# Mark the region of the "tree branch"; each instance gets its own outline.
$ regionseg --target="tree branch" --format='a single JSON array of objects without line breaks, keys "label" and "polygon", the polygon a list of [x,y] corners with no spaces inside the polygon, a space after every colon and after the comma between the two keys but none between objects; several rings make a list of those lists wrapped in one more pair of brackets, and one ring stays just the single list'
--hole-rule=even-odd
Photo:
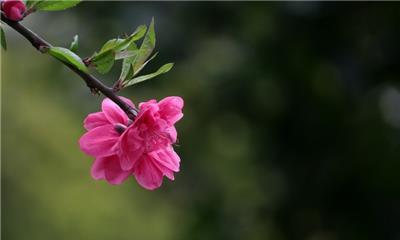
[{"label": "tree branch", "polygon": [[[88,87],[92,90],[101,92],[105,96],[109,98],[113,101],[126,113],[129,118],[133,120],[138,114],[137,110],[130,106],[126,103],[114,93],[113,89],[103,84],[102,82],[92,75],[84,72],[80,70],[74,66],[65,62],[61,61],[61,62],[81,77],[85,82]],[[22,25],[18,22],[12,21],[6,18],[2,12],[1,15],[1,20],[23,36],[38,50],[43,53],[49,48],[53,46],[47,42],[29,29]]]}]

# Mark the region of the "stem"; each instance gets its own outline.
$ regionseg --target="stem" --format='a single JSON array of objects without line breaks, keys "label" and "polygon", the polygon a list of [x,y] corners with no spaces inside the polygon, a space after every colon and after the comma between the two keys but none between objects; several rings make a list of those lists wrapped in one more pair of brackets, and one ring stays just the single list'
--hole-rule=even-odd
[{"label": "stem", "polygon": [[[74,66],[65,62],[61,61],[61,62],[77,74],[84,80],[86,84],[91,90],[95,92],[99,91],[105,96],[109,98],[119,106],[127,115],[130,119],[134,120],[138,113],[137,110],[130,106],[126,103],[114,93],[113,89],[103,84],[102,82],[92,75],[84,72],[80,70]],[[38,50],[43,53],[49,48],[53,46],[47,42],[42,38],[33,32],[29,29],[17,22],[7,19],[2,11],[1,16],[1,20],[23,36]]]}]

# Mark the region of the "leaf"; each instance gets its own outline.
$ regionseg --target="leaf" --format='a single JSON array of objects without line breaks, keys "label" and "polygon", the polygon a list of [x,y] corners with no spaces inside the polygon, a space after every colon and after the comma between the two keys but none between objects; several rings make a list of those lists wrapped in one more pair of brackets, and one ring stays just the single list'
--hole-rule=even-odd
[{"label": "leaf", "polygon": [[48,52],[49,52],[49,54],[58,59],[64,62],[74,66],[78,69],[86,73],[88,73],[89,72],[87,67],[86,66],[83,62],[81,58],[70,50],[65,48],[59,47],[51,47]]},{"label": "leaf", "polygon": [[[131,56],[133,57],[126,58],[123,60],[121,73],[119,79],[120,80],[122,81],[128,78],[132,78],[133,77],[133,73],[132,62],[135,60],[136,56]],[[137,49],[137,48],[136,44],[132,43],[127,49],[129,51],[136,51]]]},{"label": "leaf", "polygon": [[102,47],[99,53],[94,54],[91,61],[94,65],[97,71],[102,74],[109,72],[113,65],[115,60],[125,59],[136,56],[137,53],[132,51],[138,49],[134,41],[139,39],[143,37],[147,29],[145,25],[140,25],[131,35],[125,39],[112,39],[106,42]]},{"label": "leaf", "polygon": [[137,28],[131,35],[122,42],[121,42],[116,46],[114,48],[115,51],[121,51],[129,47],[133,42],[138,40],[143,37],[146,32],[147,28],[145,25],[141,25],[137,27]]},{"label": "leaf", "polygon": [[112,50],[108,50],[104,52],[96,55],[92,58],[91,62],[95,67],[98,72],[102,74],[105,74],[110,71],[114,63],[115,54]]},{"label": "leaf", "polygon": [[117,52],[115,55],[115,60],[119,60],[132,57],[135,56],[136,56],[136,55],[138,51],[137,50],[135,51],[125,51]]},{"label": "leaf", "polygon": [[145,33],[147,28],[144,24],[138,27],[137,28],[134,33],[133,33],[128,37],[125,39],[116,38],[118,39],[112,39],[106,42],[102,47],[99,53],[100,54],[106,51],[111,50],[116,51],[114,52],[122,51],[129,47],[131,44],[135,44],[133,42],[143,37]]},{"label": "leaf", "polygon": [[151,54],[154,50],[156,41],[154,27],[154,17],[151,22],[145,37],[140,48],[138,53],[133,63],[133,67],[134,73],[135,75],[138,71],[138,70],[142,68],[142,66],[146,60]]},{"label": "leaf", "polygon": [[141,65],[139,69],[137,69],[133,76],[136,76],[146,65],[158,55],[158,52],[157,52],[145,62]]},{"label": "leaf", "polygon": [[32,8],[37,4],[40,2],[42,2],[42,0],[27,0],[25,4],[27,9],[31,9]]},{"label": "leaf", "polygon": [[63,10],[76,6],[79,2],[80,4],[80,0],[45,0],[43,1],[39,1],[36,5],[35,3],[34,7],[36,10],[47,11],[54,11]]},{"label": "leaf", "polygon": [[112,39],[108,41],[102,46],[102,48],[100,50],[99,54],[100,54],[109,50],[111,50],[115,47],[120,43],[124,41],[124,39]]},{"label": "leaf", "polygon": [[7,45],[5,35],[5,33],[2,27],[1,29],[0,27],[1,31],[1,45],[4,50],[7,50]]},{"label": "leaf", "polygon": [[71,51],[76,53],[78,49],[79,45],[78,42],[79,44],[79,39],[78,35],[75,35],[72,42],[71,43],[70,48],[69,48]]},{"label": "leaf", "polygon": [[124,87],[130,86],[153,78],[158,76],[158,75],[166,73],[171,70],[174,64],[172,63],[168,63],[159,68],[157,71],[151,74],[149,74],[137,77],[130,80],[123,84]]}]

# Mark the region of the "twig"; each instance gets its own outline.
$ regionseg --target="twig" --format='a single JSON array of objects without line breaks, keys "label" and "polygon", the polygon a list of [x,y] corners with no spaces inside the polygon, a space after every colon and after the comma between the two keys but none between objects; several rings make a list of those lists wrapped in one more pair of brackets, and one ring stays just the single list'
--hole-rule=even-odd
[{"label": "twig", "polygon": [[[116,95],[113,89],[103,84],[102,82],[92,75],[84,72],[80,70],[75,66],[62,61],[61,62],[77,74],[84,80],[86,84],[91,90],[91,91],[100,92],[105,96],[109,98],[113,101],[126,113],[129,118],[133,120],[138,114],[137,110],[132,107],[126,103],[120,98]],[[6,18],[2,12],[1,14],[1,20],[23,36],[38,50],[43,53],[49,48],[53,46],[47,42],[42,38],[18,22],[12,21]]]}]

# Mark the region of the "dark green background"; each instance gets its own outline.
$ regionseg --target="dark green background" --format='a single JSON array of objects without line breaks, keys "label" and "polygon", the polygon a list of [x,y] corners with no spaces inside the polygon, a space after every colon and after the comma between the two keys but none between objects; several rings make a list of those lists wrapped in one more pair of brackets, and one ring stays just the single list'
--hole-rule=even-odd
[{"label": "dark green background", "polygon": [[[76,32],[80,37],[80,56],[87,57],[108,39],[133,31],[139,24],[148,24],[154,15],[156,23],[158,57],[145,71],[155,70],[165,62],[173,61],[177,64],[171,72],[156,79],[125,90],[121,94],[137,102],[179,94],[185,99],[184,118],[177,124],[180,145],[175,148],[182,158],[181,171],[174,182],[165,180],[162,187],[155,191],[144,191],[132,178],[119,187],[92,180],[89,171],[92,159],[79,150],[78,139],[84,132],[82,121],[88,113],[98,111],[102,98],[91,95],[82,80],[52,58],[40,54],[12,30],[6,27],[9,50],[2,53],[2,146],[2,237],[6,240],[19,239],[58,240],[83,239],[172,239],[216,239],[327,240],[356,239],[400,240],[400,87],[399,82],[400,4],[392,3],[212,2],[85,2],[75,8],[60,12],[33,14],[22,22],[55,45],[67,46]],[[119,65],[113,72],[102,78],[110,86],[118,76]]]}]

